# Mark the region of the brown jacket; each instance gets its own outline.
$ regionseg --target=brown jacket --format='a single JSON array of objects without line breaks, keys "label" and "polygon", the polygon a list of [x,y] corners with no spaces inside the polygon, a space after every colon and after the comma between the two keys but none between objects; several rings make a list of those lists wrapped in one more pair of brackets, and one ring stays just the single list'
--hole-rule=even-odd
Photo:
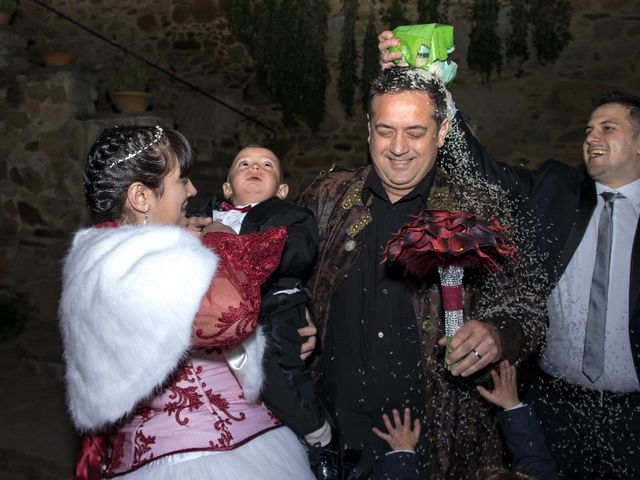
[{"label": "brown jacket", "polygon": [[[491,409],[475,390],[475,382],[454,377],[443,368],[443,352],[436,342],[443,334],[443,315],[438,279],[436,275],[413,283],[413,302],[417,321],[420,326],[426,384],[427,419],[423,421],[423,430],[428,437],[432,456],[432,479],[455,479],[470,478],[477,469],[484,466],[502,464],[502,449]],[[301,199],[302,204],[314,212],[320,231],[320,245],[317,265],[310,281],[321,345],[324,340],[332,295],[341,278],[351,269],[358,256],[370,215],[362,197],[362,187],[371,170],[371,166],[352,171],[332,172],[322,176],[305,191]],[[474,319],[490,323],[500,333],[503,356],[515,361],[523,358],[539,346],[545,331],[544,316],[540,310],[543,300],[532,297],[518,278],[524,277],[522,270],[515,261],[505,267],[498,276],[492,277],[482,272],[464,274],[465,319]],[[442,171],[438,171],[434,190],[455,192]],[[428,203],[432,203],[431,193]]]}]

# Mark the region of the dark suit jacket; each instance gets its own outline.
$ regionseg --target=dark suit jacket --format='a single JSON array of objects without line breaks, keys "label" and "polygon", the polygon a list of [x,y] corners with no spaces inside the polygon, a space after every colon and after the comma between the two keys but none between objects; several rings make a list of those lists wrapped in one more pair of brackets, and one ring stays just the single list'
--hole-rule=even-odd
[{"label": "dark suit jacket", "polygon": [[[523,199],[539,224],[536,234],[536,243],[541,250],[548,252],[544,267],[553,288],[564,271],[576,250],[585,232],[597,202],[595,184],[594,180],[572,167],[554,160],[546,160],[537,171],[530,171],[513,167],[498,161],[488,153],[466,127],[460,117],[456,117],[456,122],[460,123],[471,151],[472,158],[477,162],[476,167],[489,181],[499,183],[515,197]],[[629,330],[630,340],[636,372],[640,378],[640,221],[637,226],[632,250],[629,299]],[[455,159],[443,159],[447,162],[455,162]]]},{"label": "dark suit jacket", "polygon": [[403,452],[396,452],[387,454],[383,458],[383,464],[381,476],[382,480],[418,480],[417,465],[417,457],[415,453]]},{"label": "dark suit jacket", "polygon": [[[313,214],[309,209],[288,203],[275,197],[258,204],[247,213],[241,225],[240,234],[251,232],[261,232],[277,226],[283,226],[287,227],[288,239],[278,269],[272,274],[271,279],[286,278],[294,278],[304,282],[313,268],[318,249],[319,237],[317,226]],[[219,209],[219,199],[214,195],[193,215],[198,216],[210,216],[213,209]]]},{"label": "dark suit jacket", "polygon": [[499,412],[497,416],[501,429],[506,439],[509,450],[513,456],[512,466],[514,470],[521,469],[538,480],[556,480],[558,476],[553,458],[546,446],[544,432],[534,411],[528,404],[520,408]]}]

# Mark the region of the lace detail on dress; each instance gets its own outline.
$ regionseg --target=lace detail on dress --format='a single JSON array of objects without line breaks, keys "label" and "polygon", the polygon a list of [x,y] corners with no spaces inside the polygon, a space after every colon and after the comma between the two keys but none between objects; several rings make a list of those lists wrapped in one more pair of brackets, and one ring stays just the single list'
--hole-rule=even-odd
[{"label": "lace detail on dress", "polygon": [[203,244],[214,251],[220,257],[221,262],[211,286],[205,295],[195,321],[193,339],[194,345],[208,347],[228,347],[238,344],[249,336],[256,329],[260,303],[260,287],[278,266],[287,237],[286,227],[277,227],[262,233],[250,233],[242,235],[223,233],[208,233],[203,238]]},{"label": "lace detail on dress", "polygon": [[261,233],[254,232],[241,235],[227,233],[210,233],[205,235],[202,240],[204,245],[214,250],[215,252],[230,269],[239,270],[251,278],[251,283],[260,285],[266,281],[279,265],[282,252],[287,240],[287,231],[285,227],[276,227]]},{"label": "lace detail on dress", "polygon": [[152,446],[156,443],[156,436],[150,435],[146,436],[142,430],[136,432],[134,443],[135,446],[134,451],[134,457],[132,465],[134,467],[152,460],[154,459],[153,448]]}]

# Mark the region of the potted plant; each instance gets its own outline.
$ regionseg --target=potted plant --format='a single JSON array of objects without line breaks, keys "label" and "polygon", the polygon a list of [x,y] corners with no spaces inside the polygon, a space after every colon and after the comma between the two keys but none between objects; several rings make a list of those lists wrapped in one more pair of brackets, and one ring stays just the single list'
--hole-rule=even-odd
[{"label": "potted plant", "polygon": [[114,106],[119,112],[126,113],[140,113],[146,111],[149,105],[151,99],[151,95],[148,91],[150,76],[147,66],[134,58],[127,56],[122,68],[119,72],[114,82],[109,95]]},{"label": "potted plant", "polygon": [[49,43],[42,52],[41,57],[46,66],[51,66],[55,67],[68,65],[74,63],[74,57],[66,47],[53,43]]},{"label": "potted plant", "polygon": [[17,7],[16,0],[0,0],[0,25],[8,25],[11,19],[11,17],[15,11]]}]

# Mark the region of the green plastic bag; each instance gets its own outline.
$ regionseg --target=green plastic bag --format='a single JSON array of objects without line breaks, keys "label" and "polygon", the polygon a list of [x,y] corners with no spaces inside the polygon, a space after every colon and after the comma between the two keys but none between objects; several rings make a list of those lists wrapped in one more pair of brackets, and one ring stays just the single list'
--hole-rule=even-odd
[{"label": "green plastic bag", "polygon": [[446,85],[453,80],[457,72],[457,64],[447,60],[449,54],[455,50],[454,42],[453,27],[448,25],[433,23],[432,24],[412,25],[400,26],[393,30],[394,36],[400,39],[400,45],[396,47],[391,47],[389,51],[402,51],[403,57],[395,62],[397,63],[405,62],[413,67],[428,70],[439,75]]}]

